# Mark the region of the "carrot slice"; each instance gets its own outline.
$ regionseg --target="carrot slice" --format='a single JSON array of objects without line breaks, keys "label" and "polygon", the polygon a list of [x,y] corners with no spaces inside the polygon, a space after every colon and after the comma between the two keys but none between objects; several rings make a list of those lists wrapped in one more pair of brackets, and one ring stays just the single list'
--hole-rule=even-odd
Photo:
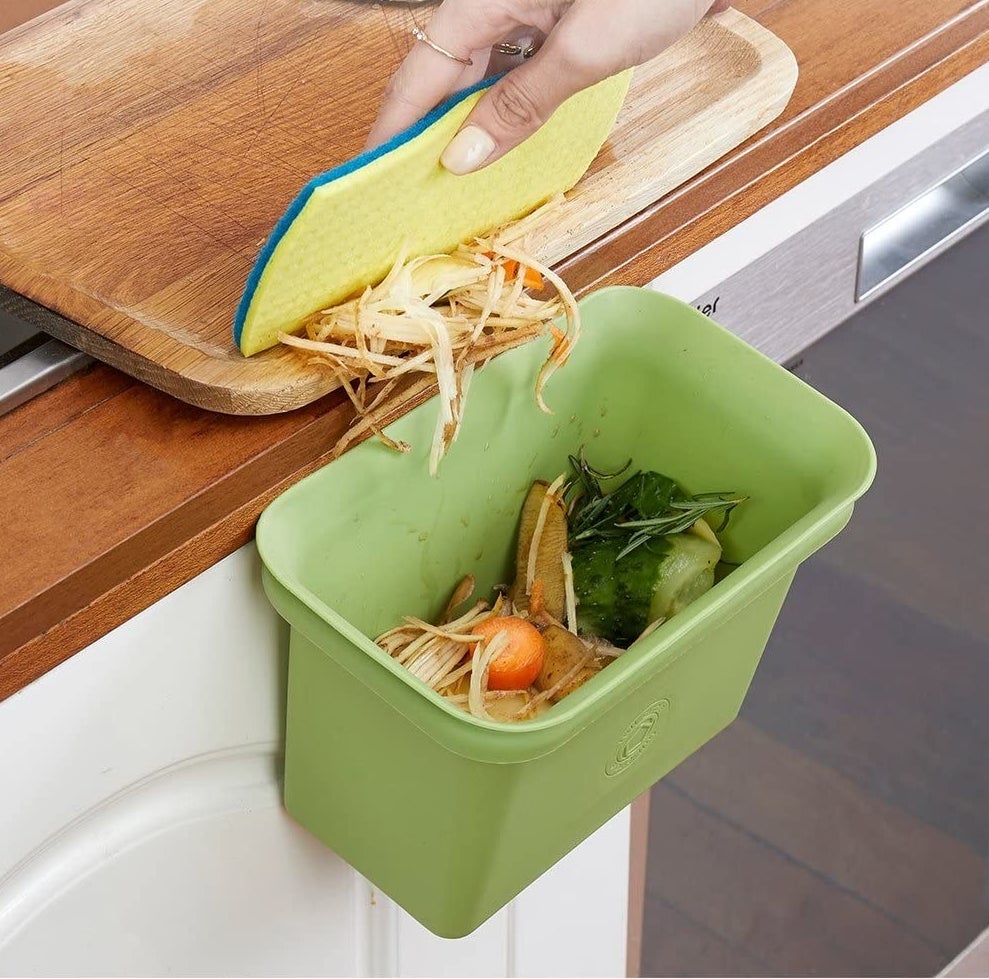
[{"label": "carrot slice", "polygon": [[524,270],[524,277],[523,281],[526,288],[541,289],[544,287],[544,278],[539,272],[533,269],[526,267]]},{"label": "carrot slice", "polygon": [[[522,274],[524,287],[534,289],[542,289],[545,283],[543,275],[534,269],[522,266],[518,260],[506,259],[503,264],[506,280],[511,280]],[[493,261],[497,257],[495,251],[488,251],[480,253]]]},{"label": "carrot slice", "polygon": [[541,670],[545,651],[544,641],[540,632],[530,623],[516,616],[502,616],[489,619],[472,628],[472,634],[480,636],[487,642],[500,633],[505,633],[508,642],[506,648],[491,661],[488,668],[488,688],[492,690],[524,690],[534,683]]}]

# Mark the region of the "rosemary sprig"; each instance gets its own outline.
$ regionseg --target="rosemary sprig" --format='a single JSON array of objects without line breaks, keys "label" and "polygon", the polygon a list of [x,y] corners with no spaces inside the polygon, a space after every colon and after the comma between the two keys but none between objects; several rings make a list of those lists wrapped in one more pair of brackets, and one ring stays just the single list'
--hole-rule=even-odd
[{"label": "rosemary sprig", "polygon": [[718,526],[716,533],[721,531],[726,526],[731,512],[736,506],[745,501],[747,497],[734,497],[729,494],[720,494],[718,500],[700,501],[671,504],[672,509],[680,511],[676,514],[648,519],[623,521],[615,524],[615,530],[634,531],[629,538],[628,543],[619,553],[616,559],[620,559],[654,538],[684,532],[690,529],[697,520],[719,510],[723,510],[724,515]]},{"label": "rosemary sprig", "polygon": [[630,467],[630,462],[614,473],[597,470],[588,465],[582,449],[578,457],[570,456],[573,475],[564,492],[568,502],[571,548],[580,547],[604,540],[624,538],[627,542],[618,555],[620,559],[655,538],[685,532],[700,518],[720,515],[721,519],[714,531],[719,533],[726,529],[732,510],[748,498],[725,492],[687,495],[675,481],[659,473],[638,471],[613,492],[606,493],[602,483],[624,474]]},{"label": "rosemary sprig", "polygon": [[631,459],[617,470],[610,472],[595,469],[588,464],[582,447],[578,456],[569,456],[572,475],[564,490],[564,497],[568,502],[568,521],[571,541],[577,540],[594,528],[606,523],[610,520],[609,509],[613,506],[602,486],[602,482],[614,479],[626,473],[631,465]]}]

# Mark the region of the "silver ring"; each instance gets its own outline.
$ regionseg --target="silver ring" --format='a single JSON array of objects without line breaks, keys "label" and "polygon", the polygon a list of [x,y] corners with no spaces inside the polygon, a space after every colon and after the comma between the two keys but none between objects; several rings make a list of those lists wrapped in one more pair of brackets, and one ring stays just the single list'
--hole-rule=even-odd
[{"label": "silver ring", "polygon": [[473,65],[473,61],[470,57],[464,58],[460,57],[448,50],[435,43],[425,32],[416,25],[411,30],[412,35],[419,41],[425,44],[437,52],[463,65],[468,67]]},{"label": "silver ring", "polygon": [[511,57],[516,57],[520,56],[524,59],[530,59],[536,52],[536,46],[534,42],[530,42],[526,48],[519,44],[511,42],[501,42],[493,46],[493,50],[501,54]]}]

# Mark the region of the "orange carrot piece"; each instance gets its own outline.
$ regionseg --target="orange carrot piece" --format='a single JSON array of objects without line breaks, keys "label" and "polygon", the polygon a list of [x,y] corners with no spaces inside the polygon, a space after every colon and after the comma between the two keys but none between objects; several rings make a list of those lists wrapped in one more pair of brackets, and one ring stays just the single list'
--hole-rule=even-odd
[{"label": "orange carrot piece", "polygon": [[540,632],[530,623],[516,616],[503,616],[489,619],[472,628],[472,634],[481,636],[485,641],[489,641],[503,631],[509,640],[506,648],[496,655],[488,666],[488,688],[492,690],[524,690],[533,684],[541,671],[545,650],[544,640]]},{"label": "orange carrot piece", "polygon": [[524,287],[534,289],[542,289],[544,286],[544,278],[539,272],[533,269],[526,267],[524,270]]}]

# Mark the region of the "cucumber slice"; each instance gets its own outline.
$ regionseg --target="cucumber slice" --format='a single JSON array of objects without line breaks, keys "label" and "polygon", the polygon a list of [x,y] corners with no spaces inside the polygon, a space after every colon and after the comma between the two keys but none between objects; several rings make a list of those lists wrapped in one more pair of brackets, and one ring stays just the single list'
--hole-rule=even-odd
[{"label": "cucumber slice", "polygon": [[652,621],[675,615],[710,588],[714,582],[714,572],[721,555],[721,545],[693,534],[683,533],[654,539],[618,560],[618,555],[626,543],[621,539],[609,539],[577,549],[573,555],[574,584],[578,605],[578,632],[600,636],[619,646],[626,647],[635,641]]}]

